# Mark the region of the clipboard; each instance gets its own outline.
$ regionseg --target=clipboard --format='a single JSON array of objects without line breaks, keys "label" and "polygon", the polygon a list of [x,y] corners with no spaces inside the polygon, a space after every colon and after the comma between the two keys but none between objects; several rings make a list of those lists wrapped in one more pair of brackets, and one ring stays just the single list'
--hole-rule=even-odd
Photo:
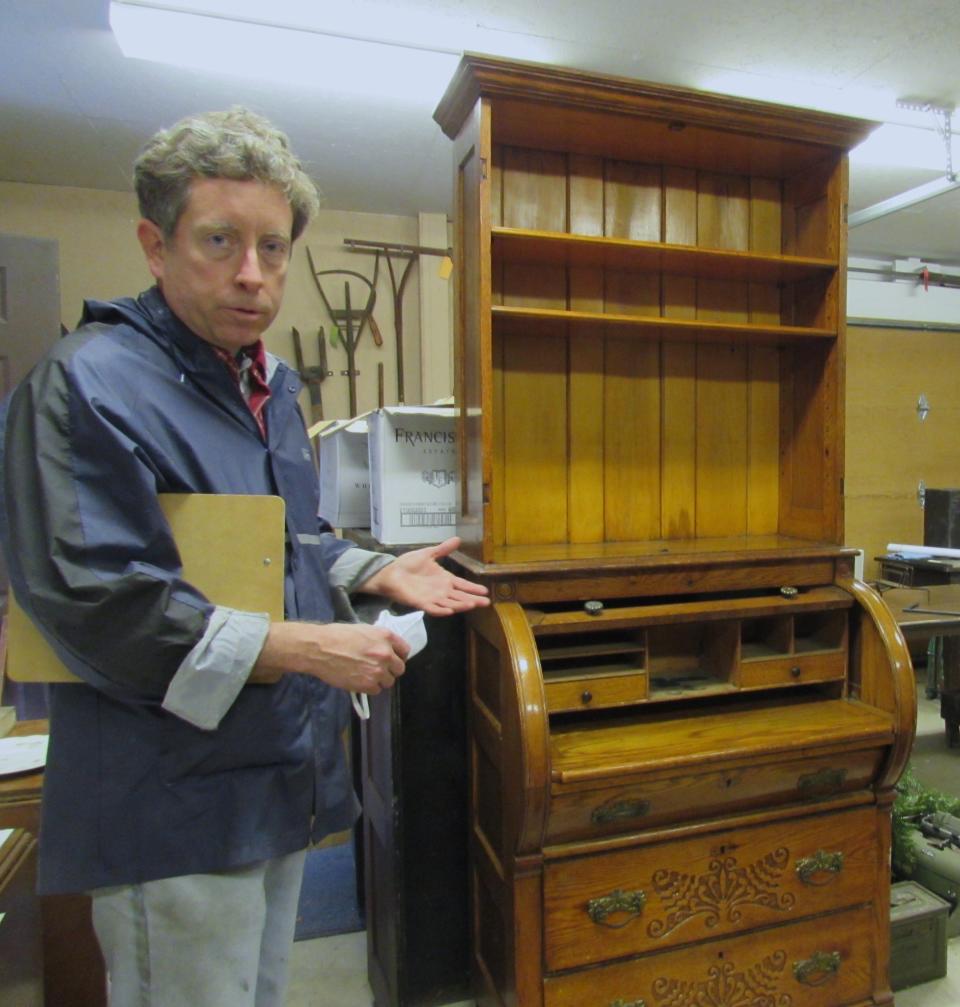
[{"label": "clipboard", "polygon": [[[180,553],[184,578],[214,603],[244,611],[267,612],[272,622],[284,620],[285,507],[282,497],[263,495],[188,494],[161,494],[158,498]],[[17,603],[11,590],[8,597],[6,673],[15,682],[76,682],[80,680],[71,674]]]}]

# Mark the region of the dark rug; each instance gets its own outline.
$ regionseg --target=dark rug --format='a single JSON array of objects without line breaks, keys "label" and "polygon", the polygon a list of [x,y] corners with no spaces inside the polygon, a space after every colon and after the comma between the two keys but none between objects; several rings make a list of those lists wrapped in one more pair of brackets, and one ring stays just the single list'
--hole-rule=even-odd
[{"label": "dark rug", "polygon": [[295,941],[305,940],[363,930],[365,923],[358,905],[353,843],[349,841],[332,846],[309,851],[306,858],[303,881],[298,906]]}]

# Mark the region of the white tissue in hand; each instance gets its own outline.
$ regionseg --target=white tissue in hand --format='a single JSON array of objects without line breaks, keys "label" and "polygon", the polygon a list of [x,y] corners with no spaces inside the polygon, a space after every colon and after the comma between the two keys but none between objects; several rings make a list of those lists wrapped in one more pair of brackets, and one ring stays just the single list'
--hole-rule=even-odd
[{"label": "white tissue in hand", "polygon": [[416,611],[403,615],[396,615],[386,610],[382,610],[374,625],[390,630],[405,640],[411,648],[406,660],[413,657],[421,651],[427,642],[427,636],[423,620],[425,614],[421,611]]}]

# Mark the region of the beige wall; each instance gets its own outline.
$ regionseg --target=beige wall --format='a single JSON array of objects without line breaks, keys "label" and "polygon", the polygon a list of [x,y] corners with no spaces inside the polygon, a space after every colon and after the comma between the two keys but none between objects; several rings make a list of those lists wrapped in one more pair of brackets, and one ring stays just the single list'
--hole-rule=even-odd
[{"label": "beige wall", "polygon": [[[888,543],[922,544],[923,538],[923,512],[916,497],[920,480],[929,488],[960,488],[960,397],[957,386],[960,373],[960,332],[952,331],[848,326],[847,333],[845,544],[865,550],[865,575],[868,580],[878,575],[874,557],[884,552]],[[921,392],[928,398],[931,410],[922,423],[915,409]]]},{"label": "beige wall", "polygon": [[[108,299],[137,293],[152,283],[134,233],[139,214],[133,194],[0,182],[0,232],[57,239],[60,252],[61,318],[69,329],[77,323],[84,298]],[[343,245],[344,238],[420,245],[421,218],[323,210],[295,247],[283,308],[265,339],[269,348],[293,363],[292,326],[298,329],[303,340],[307,367],[317,364],[318,327],[323,326],[328,337],[328,369],[334,372],[321,384],[325,417],[338,418],[348,415],[348,379],[340,373],[347,369],[344,346],[330,347],[331,322],[311,274],[306,255],[308,246],[318,270],[349,269],[373,279],[374,255],[348,252]],[[435,268],[436,260],[424,258],[413,266],[403,297],[405,401],[418,404],[426,386],[432,399],[451,392],[447,375],[450,339],[449,307],[441,295],[428,301],[421,326],[420,271]],[[378,405],[378,364],[383,363],[386,404],[397,402],[396,353],[393,296],[386,264],[381,257],[374,317],[383,336],[383,347],[376,348],[367,329],[358,344],[357,398],[359,412]],[[344,277],[323,277],[324,289],[334,309],[344,307]],[[368,289],[359,279],[351,281],[351,299],[354,307],[366,304]],[[428,334],[429,345],[421,345],[421,328]],[[305,394],[302,400],[309,423],[309,400]],[[398,282],[404,263],[394,261]]]}]

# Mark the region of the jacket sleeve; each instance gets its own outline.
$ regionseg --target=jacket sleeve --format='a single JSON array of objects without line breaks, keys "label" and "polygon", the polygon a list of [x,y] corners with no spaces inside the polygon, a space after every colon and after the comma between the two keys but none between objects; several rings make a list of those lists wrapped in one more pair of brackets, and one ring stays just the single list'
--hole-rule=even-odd
[{"label": "jacket sleeve", "polygon": [[214,606],[180,577],[180,558],[157,498],[157,473],[125,424],[118,422],[96,385],[81,392],[63,344],[14,391],[4,410],[0,528],[12,586],[18,600],[71,672],[90,684],[129,698],[159,701],[180,664],[203,635]]}]

